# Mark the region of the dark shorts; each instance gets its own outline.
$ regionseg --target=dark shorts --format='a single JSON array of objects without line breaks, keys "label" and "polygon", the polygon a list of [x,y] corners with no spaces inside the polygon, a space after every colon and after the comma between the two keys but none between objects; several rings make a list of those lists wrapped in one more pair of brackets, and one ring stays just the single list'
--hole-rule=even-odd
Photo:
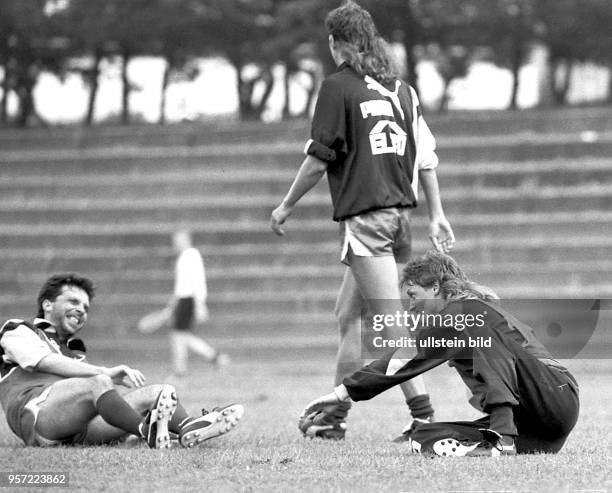
[{"label": "dark shorts", "polygon": [[52,446],[66,443],[62,441],[46,439],[39,434],[35,428],[39,410],[39,404],[46,399],[52,384],[35,386],[20,394],[19,399],[15,402],[7,409],[6,416],[7,422],[15,434],[23,441],[26,446]]},{"label": "dark shorts", "polygon": [[394,256],[397,263],[405,263],[410,259],[411,251],[411,239],[410,220],[411,208],[401,208],[394,207],[376,210],[348,218],[339,223],[342,249],[341,261],[349,266],[349,249],[354,256],[365,257]]},{"label": "dark shorts", "polygon": [[179,298],[174,311],[174,329],[183,331],[192,329],[194,320],[194,310],[195,306],[193,297],[187,298]]}]

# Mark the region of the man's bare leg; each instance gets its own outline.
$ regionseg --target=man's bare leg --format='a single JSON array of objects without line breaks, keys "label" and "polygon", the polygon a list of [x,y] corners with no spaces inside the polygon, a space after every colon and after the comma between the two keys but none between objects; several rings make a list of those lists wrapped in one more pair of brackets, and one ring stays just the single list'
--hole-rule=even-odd
[{"label": "man's bare leg", "polygon": [[49,440],[60,440],[68,438],[83,432],[93,418],[99,414],[114,425],[120,427],[127,432],[138,434],[141,417],[117,392],[111,379],[103,374],[94,377],[84,378],[71,378],[59,381],[53,384],[46,400],[39,404],[39,412],[36,424],[36,431]]}]

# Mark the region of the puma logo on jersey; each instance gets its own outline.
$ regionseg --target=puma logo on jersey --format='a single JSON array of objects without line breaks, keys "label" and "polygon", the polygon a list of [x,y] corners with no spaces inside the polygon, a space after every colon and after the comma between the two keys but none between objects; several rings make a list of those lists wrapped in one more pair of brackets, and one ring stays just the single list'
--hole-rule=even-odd
[{"label": "puma logo on jersey", "polygon": [[407,134],[396,122],[385,120],[381,120],[371,129],[369,136],[372,152],[373,155],[388,154],[396,154],[402,157],[405,153],[407,138]]},{"label": "puma logo on jersey", "polygon": [[386,98],[389,98],[395,106],[401,116],[402,120],[405,120],[403,109],[402,109],[399,97],[399,88],[401,85],[400,81],[396,81],[395,86],[395,90],[393,91],[388,90],[377,81],[369,76],[365,76],[365,80],[367,84],[368,89],[377,91],[380,95]]},{"label": "puma logo on jersey", "polygon": [[392,105],[389,101],[383,100],[371,100],[360,103],[360,108],[364,119],[373,116],[379,116],[394,117],[393,109]]}]

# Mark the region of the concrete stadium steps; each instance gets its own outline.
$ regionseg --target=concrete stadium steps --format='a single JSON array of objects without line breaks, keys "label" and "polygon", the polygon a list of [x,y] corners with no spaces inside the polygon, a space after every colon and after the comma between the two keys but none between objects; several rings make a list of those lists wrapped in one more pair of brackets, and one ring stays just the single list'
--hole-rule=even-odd
[{"label": "concrete stadium steps", "polygon": [[[27,206],[39,202],[47,202],[50,207],[56,205],[57,200],[86,200],[94,203],[102,198],[108,205],[108,197],[112,196],[117,201],[141,202],[147,199],[159,201],[167,198],[172,201],[182,198],[193,200],[211,200],[220,198],[271,195],[276,200],[284,195],[297,170],[299,158],[296,154],[293,165],[280,170],[266,168],[228,169],[209,166],[187,172],[178,170],[133,172],[126,168],[124,172],[75,175],[68,179],[62,174],[34,174],[30,176],[16,176],[7,174],[0,177],[0,210],[7,207]],[[539,161],[476,163],[446,162],[439,167],[438,174],[445,197],[453,198],[468,191],[483,194],[493,190],[512,189],[515,194],[532,193],[539,190],[549,194],[549,189],[561,187],[587,187],[608,186],[612,181],[612,168],[609,159],[584,158],[575,160],[547,160]],[[326,180],[317,188],[320,194],[328,196]]]},{"label": "concrete stadium steps", "polygon": [[[0,275],[6,277],[16,277],[20,274],[60,271],[95,272],[105,271],[120,274],[125,271],[165,271],[170,275],[174,266],[174,259],[168,239],[165,235],[157,246],[111,247],[68,247],[64,249],[55,249],[47,247],[0,248]],[[580,237],[551,234],[523,238],[517,236],[499,241],[495,237],[477,238],[467,238],[459,236],[453,255],[466,266],[468,272],[480,272],[481,267],[502,264],[536,264],[550,269],[559,264],[578,264],[587,260],[606,261],[612,248],[612,237],[601,232],[598,236],[591,236],[586,244]],[[209,277],[221,278],[226,270],[272,269],[282,267],[297,268],[305,266],[315,269],[324,268],[333,271],[340,267],[338,241],[299,243],[288,241],[264,243],[214,244],[199,241],[207,236],[197,234],[196,239],[198,248],[204,253]],[[417,236],[413,243],[414,254],[419,254],[431,248],[429,241],[423,236]]]},{"label": "concrete stadium steps", "polygon": [[[208,145],[193,147],[139,147],[135,146],[113,147],[100,147],[79,149],[0,151],[0,167],[4,173],[10,173],[16,176],[31,176],[61,173],[71,175],[122,172],[142,173],[175,170],[188,171],[208,166],[244,169],[280,169],[295,168],[299,162],[304,141],[269,143],[262,142],[232,145]],[[612,154],[612,132],[599,135],[595,142],[584,142],[579,133],[543,135],[530,134],[469,137],[439,137],[438,142],[438,153],[442,162],[475,162],[508,161],[515,162],[556,158],[571,159],[580,159],[585,157],[604,158]]]},{"label": "concrete stadium steps", "polygon": [[[180,220],[170,222],[154,221],[143,222],[123,221],[118,213],[116,222],[85,224],[77,222],[72,224],[48,223],[32,225],[28,223],[0,223],[0,229],[3,233],[3,246],[13,248],[43,246],[50,248],[68,248],[76,246],[120,247],[145,245],[158,246],[167,244],[169,235],[181,224]],[[607,230],[612,222],[612,210],[577,212],[572,211],[519,213],[477,214],[456,217],[449,211],[453,221],[453,226],[459,237],[483,241],[493,237],[498,244],[513,238],[545,238],[552,235],[589,237],[598,235]],[[237,221],[215,221],[199,220],[187,221],[195,231],[204,235],[208,242],[216,244],[238,244],[243,242],[269,244],[285,242],[302,243],[313,243],[332,240],[337,236],[337,226],[328,219],[302,219],[297,212],[292,223],[288,224],[286,237],[280,238],[273,235],[269,229],[268,219]],[[413,219],[413,236],[426,238],[427,220],[422,209]]]},{"label": "concrete stadium steps", "polygon": [[[0,313],[0,317],[31,315],[38,286],[49,273],[72,270],[91,275],[100,286],[92,317],[92,326],[121,335],[135,326],[137,318],[166,304],[172,285],[173,255],[170,248],[170,234],[182,225],[189,225],[206,259],[212,319],[207,331],[246,330],[334,330],[333,306],[342,275],[336,225],[330,221],[331,205],[324,181],[300,204],[287,225],[287,236],[278,239],[269,231],[268,218],[271,210],[286,191],[302,159],[301,150],[308,131],[304,121],[285,125],[245,125],[221,127],[191,126],[116,128],[39,130],[32,132],[0,132]],[[567,113],[541,113],[453,115],[457,120],[441,118],[429,123],[439,136],[440,179],[444,204],[459,240],[454,254],[474,279],[509,297],[612,297],[609,226],[612,222],[612,124],[607,112],[581,110]],[[429,249],[425,207],[415,212],[413,233],[415,254]],[[584,129],[599,133],[582,135]]]},{"label": "concrete stadium steps", "polygon": [[[72,198],[68,189],[64,198],[52,201],[32,196],[24,201],[0,199],[0,224],[12,221],[16,223],[52,223],[62,217],[62,223],[108,223],[114,220],[118,223],[129,223],[154,220],[163,222],[196,221],[204,218],[208,221],[246,221],[267,218],[282,196],[278,194],[232,194],[205,196],[199,194],[187,197],[170,196],[154,198],[144,198],[118,199],[111,194],[114,198],[78,199]],[[444,206],[451,216],[485,213],[513,213],[534,211],[545,212],[573,211],[587,207],[593,210],[607,211],[612,209],[612,172],[608,183],[577,186],[515,189],[511,188],[461,189],[454,188],[444,193]],[[300,203],[299,217],[311,219],[331,216],[331,204],[329,193],[312,193]]]},{"label": "concrete stadium steps", "polygon": [[[0,248],[0,276],[15,277],[22,273],[65,271],[89,272],[158,271],[164,270],[170,273],[174,267],[174,257],[169,245],[169,240],[165,235],[160,241],[160,246],[108,247],[68,247],[64,249],[55,249],[47,247]],[[518,264],[540,264],[552,268],[559,263],[579,263],[591,259],[607,260],[612,246],[612,237],[602,232],[596,236],[590,236],[587,243],[580,237],[558,235],[554,233],[524,238],[519,237],[503,238],[500,242],[496,237],[478,238],[467,238],[459,236],[453,255],[463,264],[473,266],[474,272],[479,272],[479,266],[513,263]],[[334,270],[339,266],[339,247],[337,241],[313,242],[309,243],[286,241],[267,243],[215,244],[205,243],[206,234],[196,234],[197,247],[204,253],[209,276],[223,277],[223,272],[227,269],[247,270],[255,267],[266,268],[309,266]],[[414,254],[420,254],[431,248],[431,244],[422,236],[417,236],[413,243]]]},{"label": "concrete stadium steps", "polygon": [[607,132],[612,131],[612,107],[603,107],[601,108],[572,108],[565,110],[552,109],[544,110],[522,110],[517,112],[491,111],[470,111],[452,112],[444,114],[425,114],[426,119],[433,132],[445,135],[488,135],[534,133],[544,134],[554,132]]},{"label": "concrete stadium steps", "polygon": [[[209,300],[212,305],[230,300],[235,293],[243,293],[248,301],[263,295],[266,300],[273,297],[274,292],[295,293],[301,291],[311,299],[319,288],[332,291],[340,286],[345,267],[337,263],[333,265],[283,265],[275,266],[253,263],[249,265],[214,267],[207,269],[210,291]],[[525,284],[542,285],[547,282],[552,285],[575,287],[606,283],[612,267],[612,260],[603,262],[586,259],[581,261],[552,263],[533,262],[517,264],[508,262],[493,265],[468,263],[462,265],[475,281],[503,290],[510,287]],[[101,295],[111,295],[115,293],[135,293],[147,297],[170,292],[173,286],[172,269],[133,270],[125,269],[116,271],[87,269],[87,273],[96,281],[97,288]],[[15,289],[21,293],[35,293],[48,275],[43,272],[4,272],[0,281],[0,290],[6,292],[10,289]],[[248,292],[257,293],[249,296]]]},{"label": "concrete stadium steps", "polygon": [[[52,127],[26,131],[6,130],[0,133],[0,149],[38,148],[43,149],[88,148],[94,146],[117,146],[126,145],[149,146],[195,146],[205,144],[236,144],[258,141],[268,142],[299,141],[306,139],[309,131],[309,121],[297,120],[266,124],[260,122],[240,123],[218,118],[212,123],[188,123],[174,124],[162,127],[156,125],[98,126],[90,128],[72,127]],[[426,112],[425,116],[429,125],[437,135],[477,135],[481,136],[530,133],[534,134],[563,133],[590,131],[603,133],[612,131],[611,107],[591,108],[580,108],[523,110],[519,112],[489,111],[456,111],[445,114]]]}]

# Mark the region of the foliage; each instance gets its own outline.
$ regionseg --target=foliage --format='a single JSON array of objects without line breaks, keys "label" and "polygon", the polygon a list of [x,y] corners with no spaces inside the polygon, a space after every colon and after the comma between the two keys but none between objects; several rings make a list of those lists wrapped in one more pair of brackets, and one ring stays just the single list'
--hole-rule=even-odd
[{"label": "foliage", "polygon": [[[329,55],[323,22],[327,12],[340,4],[340,0],[95,0],[3,0],[0,21],[0,65],[3,74],[0,119],[5,124],[8,119],[7,102],[9,94],[16,94],[20,107],[15,122],[23,126],[37,119],[33,90],[41,70],[51,71],[61,77],[69,71],[80,73],[91,91],[83,122],[92,124],[101,65],[103,59],[120,59],[122,63],[122,122],[128,123],[130,94],[135,88],[129,80],[127,68],[131,59],[137,56],[152,55],[161,57],[167,62],[161,89],[160,122],[165,121],[165,95],[167,87],[175,80],[192,78],[198,75],[196,60],[212,54],[224,57],[236,68],[240,116],[244,119],[261,119],[275,82],[272,70],[279,65],[285,68],[285,117],[290,117],[291,81],[307,79],[308,103],[298,114],[306,115],[322,73],[329,73],[334,67]],[[524,64],[534,42],[540,42],[550,50],[550,90],[556,104],[566,104],[572,66],[577,62],[592,61],[612,67],[612,35],[609,26],[612,21],[612,6],[608,0],[360,0],[361,4],[370,10],[381,33],[387,40],[402,44],[406,55],[406,78],[418,89],[416,66],[420,56],[434,60],[446,88],[439,105],[444,110],[448,101],[447,91],[453,80],[466,74],[473,60],[484,56],[512,72],[514,81],[509,107],[515,108],[519,84],[519,70]]]}]

